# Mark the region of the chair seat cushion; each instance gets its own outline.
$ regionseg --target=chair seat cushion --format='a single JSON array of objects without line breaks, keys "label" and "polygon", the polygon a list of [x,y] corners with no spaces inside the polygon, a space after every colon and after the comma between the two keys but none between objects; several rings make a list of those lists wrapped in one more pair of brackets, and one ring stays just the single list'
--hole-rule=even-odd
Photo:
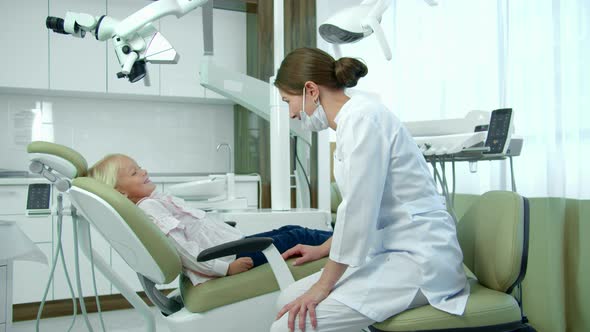
[{"label": "chair seat cushion", "polygon": [[[231,276],[224,277],[211,280],[197,286],[193,286],[189,279],[182,276],[180,282],[180,288],[185,307],[189,311],[195,313],[204,312],[222,306],[251,298],[280,290],[278,284],[271,269],[269,264],[264,264],[246,272]],[[292,266],[294,259],[287,260],[287,264],[295,279],[298,280],[319,271],[325,264],[327,257],[313,262],[310,262],[300,266]]]},{"label": "chair seat cushion", "polygon": [[424,306],[412,309],[390,318],[380,323],[375,324],[372,326],[381,331],[416,331],[475,327],[499,325],[509,323],[517,322],[521,320],[520,309],[514,297],[507,294],[489,289],[479,284],[476,280],[470,279],[470,293],[465,312],[462,316],[455,316],[439,310],[429,305]]}]

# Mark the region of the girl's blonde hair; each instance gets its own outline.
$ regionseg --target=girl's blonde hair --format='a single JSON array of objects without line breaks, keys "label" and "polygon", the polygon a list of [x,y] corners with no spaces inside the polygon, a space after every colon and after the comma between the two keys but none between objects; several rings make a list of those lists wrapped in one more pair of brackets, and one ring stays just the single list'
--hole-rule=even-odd
[{"label": "girl's blonde hair", "polygon": [[94,164],[88,171],[88,176],[97,180],[113,188],[115,188],[117,184],[117,180],[118,172],[121,167],[121,158],[129,158],[128,156],[121,154],[109,154]]}]

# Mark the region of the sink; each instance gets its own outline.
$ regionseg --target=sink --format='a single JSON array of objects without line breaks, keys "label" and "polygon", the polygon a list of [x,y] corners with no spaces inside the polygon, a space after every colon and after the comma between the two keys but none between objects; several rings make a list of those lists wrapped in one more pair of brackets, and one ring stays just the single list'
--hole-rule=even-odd
[{"label": "sink", "polygon": [[185,199],[198,200],[204,200],[220,196],[225,193],[225,179],[221,178],[214,178],[212,179],[199,180],[173,185],[167,188],[166,191],[171,194]]}]

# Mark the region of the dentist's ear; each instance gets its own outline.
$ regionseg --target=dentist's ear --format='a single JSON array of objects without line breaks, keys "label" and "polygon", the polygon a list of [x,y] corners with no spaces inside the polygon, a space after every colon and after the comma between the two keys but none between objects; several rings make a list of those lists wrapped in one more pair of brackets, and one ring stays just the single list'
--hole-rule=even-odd
[{"label": "dentist's ear", "polygon": [[308,92],[311,95],[312,99],[312,100],[317,101],[317,100],[319,97],[319,87],[315,82],[311,81],[307,81],[304,85],[307,93]]}]

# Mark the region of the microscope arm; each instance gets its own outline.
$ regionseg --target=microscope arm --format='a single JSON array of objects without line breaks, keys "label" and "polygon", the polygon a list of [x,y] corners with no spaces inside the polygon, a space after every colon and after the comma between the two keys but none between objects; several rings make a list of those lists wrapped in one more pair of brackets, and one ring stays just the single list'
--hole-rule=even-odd
[{"label": "microscope arm", "polygon": [[96,39],[101,41],[112,40],[121,71],[116,75],[120,78],[127,77],[132,83],[142,79],[146,74],[146,62],[166,64],[167,63],[178,63],[178,55],[172,46],[158,31],[152,23],[165,16],[174,15],[179,18],[191,11],[205,4],[209,0],[159,0],[137,11],[121,21],[105,15],[98,17],[83,13],[67,12],[64,19],[56,17],[47,17],[46,26],[57,33],[66,34],[81,38],[85,37],[86,32],[93,33]]}]

